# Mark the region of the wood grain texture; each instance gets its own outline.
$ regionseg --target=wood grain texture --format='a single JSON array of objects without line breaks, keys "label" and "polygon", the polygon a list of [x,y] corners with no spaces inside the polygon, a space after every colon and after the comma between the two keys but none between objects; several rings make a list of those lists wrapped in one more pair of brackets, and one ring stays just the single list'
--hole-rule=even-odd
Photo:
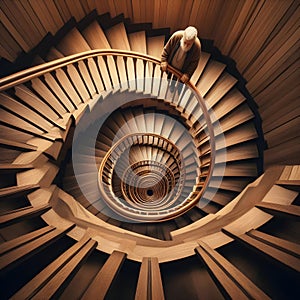
[{"label": "wood grain texture", "polygon": [[149,300],[153,299],[162,300],[164,299],[164,294],[162,282],[160,272],[158,260],[156,257],[144,257],[142,260],[135,296],[135,300]]},{"label": "wood grain texture", "polygon": [[91,299],[104,299],[113,281],[116,277],[122,265],[126,258],[126,254],[118,251],[114,251],[110,256],[106,262],[87,289],[82,298],[86,300]]},{"label": "wood grain texture", "polygon": [[259,234],[251,236],[251,232],[248,236],[248,234],[237,235],[233,232],[223,228],[223,232],[234,238],[238,241],[253,249],[258,250],[261,254],[266,255],[271,258],[276,260],[286,266],[298,272],[300,271],[300,262],[299,255],[286,250],[285,247],[288,245],[282,246],[278,246],[278,241],[270,243],[271,238],[265,237],[267,238],[262,238],[263,234],[259,239]]},{"label": "wood grain texture", "polygon": [[250,298],[257,299],[271,299],[261,290],[241,272],[232,264],[216,251],[212,249],[206,244],[203,242],[199,241],[200,246],[195,249],[195,252],[201,257],[205,264],[212,274],[213,278],[215,278],[221,286],[221,290],[225,290],[232,299],[246,299]]}]

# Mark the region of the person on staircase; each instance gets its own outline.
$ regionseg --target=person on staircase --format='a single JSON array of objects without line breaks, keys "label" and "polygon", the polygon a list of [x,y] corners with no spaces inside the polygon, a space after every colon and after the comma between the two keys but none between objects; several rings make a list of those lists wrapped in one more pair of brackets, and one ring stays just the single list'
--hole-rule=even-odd
[{"label": "person on staircase", "polygon": [[[168,64],[175,68],[183,74],[180,79],[181,82],[184,83],[188,82],[198,65],[201,53],[201,44],[199,39],[197,36],[197,30],[194,26],[190,26],[183,30],[179,30],[172,34],[172,35],[164,47],[161,56],[161,62],[160,66],[162,71],[166,71]],[[174,92],[176,80],[172,80],[170,87],[170,91]],[[172,78],[172,74],[168,72],[168,79]],[[181,84],[177,86],[182,86]],[[181,90],[180,87],[179,94]]]}]

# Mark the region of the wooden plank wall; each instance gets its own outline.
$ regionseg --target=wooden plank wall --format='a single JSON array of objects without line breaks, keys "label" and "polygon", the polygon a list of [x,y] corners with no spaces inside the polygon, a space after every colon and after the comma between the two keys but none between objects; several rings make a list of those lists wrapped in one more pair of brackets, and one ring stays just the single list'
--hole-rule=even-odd
[{"label": "wooden plank wall", "polygon": [[282,163],[299,163],[300,141],[300,131],[294,128],[300,128],[299,83],[299,37],[300,9],[298,0],[158,0],[80,0],[23,0],[19,1],[1,0],[0,5],[0,56],[10,61],[14,61],[22,52],[26,52],[36,46],[47,33],[54,34],[73,16],[77,22],[94,9],[100,14],[108,12],[114,17],[121,13],[135,23],[144,22],[151,22],[154,28],[170,27],[171,32],[192,25],[198,28],[200,38],[211,39],[224,55],[228,55],[236,61],[238,69],[247,81],[247,87],[258,105],[263,121],[263,129],[269,149],[265,151],[265,166]]}]

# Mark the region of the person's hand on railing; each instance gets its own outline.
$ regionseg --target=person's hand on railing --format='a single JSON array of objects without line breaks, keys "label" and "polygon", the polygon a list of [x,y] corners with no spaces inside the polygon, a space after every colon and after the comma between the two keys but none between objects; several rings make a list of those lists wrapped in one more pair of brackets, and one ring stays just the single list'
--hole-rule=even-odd
[{"label": "person's hand on railing", "polygon": [[167,69],[168,63],[166,62],[161,62],[160,67],[163,72],[165,72]]},{"label": "person's hand on railing", "polygon": [[189,76],[187,74],[183,74],[180,79],[181,81],[181,82],[185,83],[189,81]]}]

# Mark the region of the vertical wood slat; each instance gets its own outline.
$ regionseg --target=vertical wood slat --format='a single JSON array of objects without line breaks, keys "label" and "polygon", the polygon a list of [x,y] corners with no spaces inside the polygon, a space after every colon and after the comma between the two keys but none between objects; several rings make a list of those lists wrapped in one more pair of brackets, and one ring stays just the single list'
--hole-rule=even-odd
[{"label": "vertical wood slat", "polygon": [[58,0],[54,0],[56,6],[62,18],[64,23],[66,23],[72,16],[70,11],[65,1]]},{"label": "vertical wood slat", "polygon": [[[299,93],[299,89],[293,89],[288,93],[283,96],[278,95],[277,97],[280,97],[280,101],[274,103],[274,108],[273,106],[269,107],[264,107],[260,114],[262,119],[266,116],[266,121],[263,125],[263,132],[267,134],[268,133],[274,130],[281,130],[281,126],[292,120],[292,122],[297,119],[300,115],[300,108],[297,102],[297,100]],[[284,135],[276,138],[281,141],[281,137],[284,137],[287,141],[287,135],[285,134],[289,131],[284,130]],[[298,82],[298,76],[294,76],[296,82]],[[273,115],[273,118],[268,118]],[[284,107],[281,106],[285,103]],[[279,142],[280,144],[283,142]]]},{"label": "vertical wood slat", "polygon": [[249,67],[245,73],[245,78],[252,78],[252,76],[256,74],[257,70],[259,70],[263,64],[271,58],[276,52],[281,51],[280,49],[285,46],[286,43],[290,38],[299,28],[299,18],[296,17],[297,13],[299,15],[295,6],[300,5],[295,2],[289,9],[290,13],[285,14],[284,18],[278,23],[276,30],[274,30],[269,38],[268,42],[265,42],[266,46],[261,52],[259,56],[256,58],[254,63]]},{"label": "vertical wood slat", "polygon": [[[35,46],[43,36],[39,32],[37,27],[33,24],[31,15],[28,15],[28,12],[24,10],[23,4],[18,1],[2,0],[0,4],[1,9],[7,17],[12,23],[15,28],[18,32],[31,47]],[[27,28],[31,28],[31,32],[27,31]],[[2,17],[1,20],[2,22]]]},{"label": "vertical wood slat", "polygon": [[86,15],[90,13],[92,9],[90,9],[89,5],[89,1],[87,0],[82,0],[84,1],[80,1],[82,8],[85,14]]},{"label": "vertical wood slat", "polygon": [[261,63],[259,68],[257,68],[255,74],[251,77],[245,77],[248,79],[247,88],[252,91],[255,96],[257,94],[274,81],[277,81],[277,79],[282,73],[286,71],[286,66],[297,64],[297,60],[299,59],[298,49],[299,51],[299,38],[298,40],[300,29],[295,34],[291,36],[277,52],[266,60],[266,63]]},{"label": "vertical wood slat", "polygon": [[126,0],[125,1],[123,0],[113,0],[114,4],[113,9],[115,10],[115,14],[117,15],[124,14],[125,19],[128,15],[127,10],[127,5]]},{"label": "vertical wood slat", "polygon": [[[285,64],[285,70],[270,84],[262,90],[256,92],[253,96],[260,108],[260,114],[268,123],[272,122],[276,122],[277,116],[273,116],[274,112],[279,116],[284,115],[289,115],[287,114],[297,108],[285,110],[290,107],[289,106],[293,105],[299,94],[299,86],[298,82],[299,74],[299,67],[297,63],[289,65]],[[269,105],[271,99],[276,99],[273,105]]]},{"label": "vertical wood slat", "polygon": [[159,266],[158,259],[155,257],[147,258],[149,257],[144,257],[141,266],[136,290],[135,299],[137,300],[144,299],[149,300],[153,299],[158,300],[164,300],[164,295],[163,288],[160,271]]},{"label": "vertical wood slat", "polygon": [[[224,23],[223,24],[221,19],[216,35],[217,46],[222,49],[225,55],[228,55],[245,28],[245,24],[247,24],[247,20],[250,18],[255,7],[255,0],[249,0],[244,2],[239,0],[237,4],[233,2],[234,8],[228,16],[228,20],[231,20],[231,26],[229,26],[228,22]],[[226,11],[228,11],[228,7],[227,4],[224,8],[225,12],[222,16],[226,15]],[[218,29],[223,27],[226,32]]]},{"label": "vertical wood slat", "polygon": [[232,264],[216,251],[208,246],[205,242],[199,241],[199,246],[195,250],[196,254],[200,257],[208,268],[210,273],[216,281],[224,295],[232,298],[233,299],[244,299],[246,296],[246,299],[269,299],[269,297],[261,290],[241,272]]},{"label": "vertical wood slat", "polygon": [[265,150],[265,166],[269,167],[270,166],[281,163],[282,164],[294,164],[299,162],[299,158],[300,148],[299,138],[297,139],[291,139],[288,141],[275,147]]},{"label": "vertical wood slat", "polygon": [[60,14],[60,13],[55,4],[53,1],[50,1],[44,0],[45,6],[45,7],[48,11],[51,16],[52,19],[54,24],[55,24],[56,28],[60,29],[64,24],[64,22]]},{"label": "vertical wood slat", "polygon": [[108,0],[105,0],[100,2],[96,1],[95,0],[95,4],[94,4],[97,11],[99,15],[109,12],[109,9]]},{"label": "vertical wood slat", "polygon": [[[51,32],[54,35],[57,31],[62,25],[63,23],[59,14],[55,6],[47,6],[46,1],[42,1],[32,0],[30,2],[31,6],[35,13],[38,17],[41,23],[46,30],[47,32]],[[54,16],[56,15],[57,17]]]},{"label": "vertical wood slat", "polygon": [[300,259],[296,256],[282,250],[275,245],[269,243],[265,240],[260,240],[247,234],[238,235],[231,231],[227,229],[222,228],[222,231],[229,236],[251,248],[260,252],[265,255],[272,258],[286,266],[299,272],[300,270]]},{"label": "vertical wood slat", "polygon": [[112,1],[107,0],[108,5],[111,16],[111,17],[115,18],[113,17],[116,17],[117,13],[116,12],[116,5],[114,0]]},{"label": "vertical wood slat", "polygon": [[[97,243],[92,241],[90,238],[83,238],[67,250],[60,256],[56,260],[51,263],[30,281],[18,291],[15,293],[11,299],[28,299],[32,297],[38,293],[43,287],[51,281],[54,276],[73,259],[82,254],[80,253],[90,253],[88,251],[95,248]],[[45,295],[40,295],[43,297]]]},{"label": "vertical wood slat", "polygon": [[[18,55],[17,53],[21,53],[21,51],[19,49],[18,51],[10,50],[9,47],[8,42],[3,45],[2,45],[0,41],[0,54],[1,58],[6,60],[8,61],[12,61],[16,59]],[[14,57],[13,52],[18,52],[14,54],[16,55]],[[2,35],[1,33],[0,31],[0,35]],[[0,26],[1,27],[1,23]],[[1,31],[1,28],[0,29]],[[9,38],[10,40],[10,37]],[[12,42],[12,39],[11,40]]]},{"label": "vertical wood slat", "polygon": [[20,46],[17,42],[11,35],[11,34],[8,29],[3,25],[5,24],[0,23],[0,34],[1,38],[0,43],[0,55],[10,61],[14,61],[17,57],[22,51],[21,47]]},{"label": "vertical wood slat", "polygon": [[104,298],[112,284],[113,280],[116,278],[119,271],[127,256],[127,254],[122,252],[117,251],[113,251],[113,252],[107,260],[87,289],[84,294],[82,298],[84,300],[95,299],[99,300]]},{"label": "vertical wood slat", "polygon": [[11,35],[21,48],[25,51],[29,51],[31,47],[27,40],[26,42],[23,37],[18,31],[13,24],[11,19],[6,16],[4,12],[0,9],[0,17],[1,21],[7,29]]},{"label": "vertical wood slat", "polygon": [[[291,119],[285,123],[281,123],[279,127],[275,128],[270,131],[265,133],[264,137],[268,142],[268,146],[269,148],[273,148],[281,144],[285,144],[287,142],[292,139],[296,141],[299,137],[300,119],[299,114],[298,117],[299,118]],[[288,132],[290,133],[287,137],[286,133]],[[300,113],[300,109],[298,109],[299,111]],[[279,120],[278,123],[280,122]]]},{"label": "vertical wood slat", "polygon": [[28,1],[20,1],[19,5],[21,6],[24,11],[23,14],[26,10],[26,14],[32,24],[33,27],[38,31],[42,39],[47,33],[47,31],[43,26],[40,20],[39,15],[37,15],[34,11],[30,2]]},{"label": "vertical wood slat", "polygon": [[6,271],[12,268],[21,263],[36,253],[44,249],[51,244],[61,237],[65,235],[65,233],[74,227],[74,225],[72,225],[63,230],[55,229],[44,234],[40,236],[33,240],[27,242],[19,247],[11,247],[11,250],[6,253],[0,257],[0,269]]},{"label": "vertical wood slat", "polygon": [[136,0],[132,0],[132,8],[134,20],[135,24],[136,23],[142,22],[141,17],[141,5],[140,1]]},{"label": "vertical wood slat", "polygon": [[[166,22],[164,26],[170,28],[171,32],[177,31],[179,27],[178,20],[182,19],[181,18],[182,11],[181,8],[182,4],[181,2],[183,1],[168,1],[166,8],[165,15],[165,22]],[[148,11],[149,10],[146,10],[146,14],[149,15],[149,21],[153,19],[153,18]],[[184,29],[185,27],[181,28]]]},{"label": "vertical wood slat", "polygon": [[[272,31],[277,26],[276,22],[281,19],[286,12],[288,8],[291,4],[291,1],[280,1],[275,3],[271,1],[264,1],[258,3],[263,5],[258,9],[257,9],[253,15],[253,20],[249,21],[247,31],[246,27],[242,34],[240,39],[237,41],[236,46],[231,54],[235,58],[239,61],[238,66],[241,71],[245,71],[255,58],[259,55],[265,45],[264,43]],[[245,52],[245,48],[246,49],[250,50]]]}]

